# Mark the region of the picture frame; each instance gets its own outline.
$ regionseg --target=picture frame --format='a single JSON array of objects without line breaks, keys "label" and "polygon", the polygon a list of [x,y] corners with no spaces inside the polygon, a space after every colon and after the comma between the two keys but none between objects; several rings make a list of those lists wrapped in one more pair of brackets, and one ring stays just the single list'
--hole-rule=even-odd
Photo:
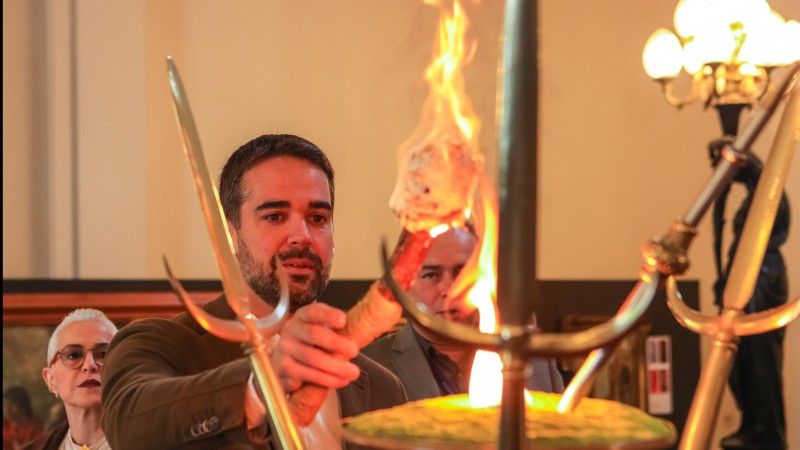
[{"label": "picture frame", "polygon": [[[38,279],[12,280],[3,279],[3,392],[14,386],[22,386],[30,396],[35,416],[48,426],[58,418],[62,404],[48,391],[41,374],[46,364],[48,343],[54,329],[69,312],[79,308],[94,308],[102,311],[120,328],[134,320],[147,317],[169,318],[183,312],[184,308],[166,280],[43,280]],[[201,305],[219,296],[222,291],[221,283],[216,280],[190,280],[181,282],[194,302]]]},{"label": "picture frame", "polygon": [[[102,311],[120,328],[134,320],[150,317],[170,318],[186,311],[167,280],[123,280],[3,279],[3,393],[11,386],[22,386],[30,395],[35,415],[44,423],[48,423],[55,410],[61,403],[47,389],[40,372],[45,367],[48,341],[55,328],[68,313],[79,308],[94,308]],[[373,280],[332,280],[320,300],[344,310],[353,306],[368,289]],[[196,304],[202,305],[218,297],[224,291],[220,280],[181,280],[182,285]]]},{"label": "picture frame", "polygon": [[[53,329],[67,313],[77,308],[99,308],[119,327],[139,318],[150,317],[168,318],[183,312],[184,308],[166,280],[3,280],[3,390],[16,383],[30,390],[35,412],[45,423],[52,407],[59,403],[47,390],[41,376],[41,370],[46,362],[46,346]],[[544,280],[539,282],[541,289],[541,310],[537,312],[537,324],[543,332],[558,332],[558,322],[570,314],[605,315],[614,314],[635,285],[637,280]],[[693,394],[693,388],[700,374],[699,336],[681,327],[667,308],[664,291],[658,290],[645,318],[652,326],[650,334],[670,337],[673,346],[682,356],[673,360],[672,375],[674,406],[672,412],[660,416],[675,424],[680,435],[687,417]],[[331,280],[320,301],[348,311],[364,294],[374,280]],[[187,280],[181,282],[194,302],[201,305],[219,296],[223,290],[219,280]],[[685,303],[696,310],[699,303],[699,281],[682,279],[679,284]]]}]

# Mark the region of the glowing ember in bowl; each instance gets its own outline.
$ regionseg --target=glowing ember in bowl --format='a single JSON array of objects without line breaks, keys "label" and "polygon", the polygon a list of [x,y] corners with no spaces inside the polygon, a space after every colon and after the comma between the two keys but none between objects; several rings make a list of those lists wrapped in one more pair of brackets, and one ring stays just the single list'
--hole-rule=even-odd
[{"label": "glowing ember in bowl", "polygon": [[[424,400],[347,419],[342,427],[345,439],[356,443],[393,448],[435,449],[446,448],[469,448],[494,449],[498,441],[500,411],[498,407],[473,408],[465,394]],[[555,410],[561,395],[536,392],[533,403],[527,406],[526,419],[529,425],[526,429],[529,448],[634,449],[655,449],[671,445],[676,439],[675,427],[667,421],[650,416],[636,408],[616,402],[596,399],[585,399],[573,414],[561,414]]]}]

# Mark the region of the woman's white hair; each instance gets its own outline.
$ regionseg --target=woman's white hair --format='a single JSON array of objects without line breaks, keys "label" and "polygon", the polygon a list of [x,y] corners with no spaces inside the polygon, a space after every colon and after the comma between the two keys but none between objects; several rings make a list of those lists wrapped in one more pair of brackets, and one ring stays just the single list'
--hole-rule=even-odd
[{"label": "woman's white hair", "polygon": [[56,353],[59,349],[57,347],[59,339],[58,338],[63,328],[72,323],[83,321],[97,321],[103,325],[115,335],[117,331],[117,328],[104,313],[96,309],[86,308],[77,309],[66,315],[51,335],[48,345],[47,354],[47,366],[51,363]]}]

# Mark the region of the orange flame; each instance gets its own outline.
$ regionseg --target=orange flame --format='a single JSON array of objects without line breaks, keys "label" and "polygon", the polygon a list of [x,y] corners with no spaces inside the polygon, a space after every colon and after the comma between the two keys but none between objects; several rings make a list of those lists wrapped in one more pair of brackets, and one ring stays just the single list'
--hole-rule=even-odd
[{"label": "orange flame", "polygon": [[[437,46],[439,51],[427,69],[425,74],[431,89],[431,94],[426,102],[420,127],[425,127],[425,139],[435,139],[442,135],[452,134],[457,131],[473,149],[478,149],[475,140],[479,127],[479,122],[471,107],[471,102],[465,92],[462,66],[471,58],[476,46],[468,48],[464,43],[464,36],[469,22],[459,1],[454,0],[452,15],[443,10],[439,25]],[[481,201],[475,218],[477,234],[480,238],[480,243],[454,283],[449,298],[466,298],[469,305],[479,310],[479,330],[492,334],[497,330],[496,285],[498,218],[498,203],[496,191],[487,178],[481,174],[478,181]],[[502,363],[497,353],[477,351],[470,379],[470,403],[476,408],[500,403],[502,387]],[[418,129],[416,135],[420,136],[422,130]],[[474,159],[482,158],[478,153]]]},{"label": "orange flame", "polygon": [[[496,333],[498,324],[496,283],[497,279],[497,267],[499,228],[499,210],[497,193],[493,186],[485,177],[481,177],[479,187],[481,199],[480,208],[475,215],[476,230],[481,239],[478,251],[474,251],[455,281],[448,296],[452,298],[465,297],[470,305],[478,309],[480,318],[479,330],[486,333]],[[469,400],[472,407],[478,408],[499,405],[501,401],[503,380],[502,370],[503,366],[500,357],[497,353],[480,350],[476,352],[473,363],[469,388]],[[533,405],[533,395],[526,389],[524,396],[527,404]]]},{"label": "orange flame", "polygon": [[[480,209],[476,215],[476,226],[480,241],[479,250],[473,254],[462,270],[451,291],[451,296],[456,297],[465,292],[468,303],[479,310],[479,330],[491,334],[497,331],[496,286],[497,250],[499,221],[498,214],[498,203],[496,191],[486,177],[481,177],[479,186],[481,197]],[[480,350],[476,352],[473,363],[469,389],[470,404],[474,407],[485,407],[499,404],[502,396],[502,363],[497,353]]]},{"label": "orange flame", "polygon": [[412,231],[427,229],[440,224],[451,226],[463,225],[477,181],[477,174],[482,171],[483,157],[478,147],[476,138],[479,128],[479,120],[464,89],[463,66],[468,63],[476,47],[463,44],[468,21],[459,1],[455,0],[452,13],[442,8],[433,59],[424,74],[431,90],[423,106],[420,120],[415,130],[399,147],[398,180],[389,205],[398,214],[401,224]]},{"label": "orange flame", "polygon": [[427,69],[425,75],[431,87],[430,103],[427,107],[432,109],[433,117],[437,119],[433,128],[433,132],[446,130],[453,125],[448,121],[453,120],[467,141],[472,141],[477,133],[479,126],[479,121],[472,109],[469,99],[465,93],[463,75],[461,69],[475,51],[473,45],[468,53],[464,43],[464,36],[468,25],[468,21],[459,2],[455,0],[453,8],[453,15],[443,11],[438,30],[438,54]]},{"label": "orange flame", "polygon": [[[467,48],[464,43],[464,37],[469,23],[460,2],[454,1],[452,14],[442,8],[437,35],[436,47],[432,61],[425,71],[425,76],[431,90],[423,108],[422,117],[412,139],[418,141],[433,140],[445,134],[459,135],[476,150],[475,159],[482,159],[474,142],[480,127],[480,122],[472,107],[470,99],[466,94],[462,69],[473,56],[476,46],[472,45]],[[426,0],[429,5],[437,2]]]},{"label": "orange flame", "polygon": [[[479,128],[479,121],[465,92],[462,68],[472,56],[476,47],[464,45],[464,36],[468,26],[468,20],[459,1],[454,0],[452,15],[443,9],[438,31],[437,51],[425,74],[431,90],[425,104],[420,122],[414,133],[401,147],[401,151],[412,151],[419,142],[439,142],[444,137],[454,137],[466,143],[473,159],[482,162],[482,156],[478,150],[476,139]],[[491,183],[482,173],[477,173],[480,201],[474,218],[480,243],[455,281],[448,298],[466,298],[468,303],[479,310],[480,318],[479,327],[482,332],[491,333],[496,332],[498,322],[496,306],[496,280],[498,229],[499,223],[497,194]],[[478,351],[475,357],[470,383],[470,402],[474,408],[500,404],[502,388],[502,363],[497,353]],[[470,198],[465,206],[467,216],[472,215],[469,210],[472,206]],[[447,161],[450,155],[444,150],[443,159]],[[430,4],[439,4],[433,0],[425,0]]]},{"label": "orange flame", "polygon": [[[437,47],[438,51],[424,73],[432,91],[426,101],[419,127],[429,129],[428,137],[435,137],[452,131],[454,125],[469,143],[475,160],[483,161],[475,139],[479,126],[479,120],[472,108],[469,97],[465,93],[462,67],[471,59],[475,49],[475,44],[467,51],[463,41],[469,22],[459,1],[454,0],[452,15],[443,9],[439,23]],[[495,296],[496,247],[498,223],[497,193],[482,173],[478,177],[479,189],[483,203],[476,218],[476,230],[481,238],[478,252],[474,251],[452,287],[450,298],[457,298],[468,292],[465,297],[473,307],[478,307],[480,303],[472,298],[482,298],[493,304]],[[496,314],[493,306],[485,312],[480,310],[480,327],[482,331],[493,332],[496,327]],[[440,226],[429,231],[434,237],[450,227]],[[472,216],[472,204],[465,207],[465,219]],[[440,0],[422,0],[427,4],[437,6]],[[414,134],[419,134],[419,128]]]}]

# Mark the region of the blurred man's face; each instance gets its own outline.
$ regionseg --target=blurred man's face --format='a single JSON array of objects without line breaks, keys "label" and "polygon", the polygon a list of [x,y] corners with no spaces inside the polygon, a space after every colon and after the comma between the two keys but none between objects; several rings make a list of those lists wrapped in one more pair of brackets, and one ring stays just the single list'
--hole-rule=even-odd
[{"label": "blurred man's face", "polygon": [[473,314],[474,310],[466,304],[464,298],[451,298],[448,294],[454,281],[469,258],[476,243],[476,239],[470,232],[460,229],[451,229],[435,238],[420,270],[416,278],[407,292],[426,306],[435,314],[453,320],[461,322],[472,323],[474,319]]}]

